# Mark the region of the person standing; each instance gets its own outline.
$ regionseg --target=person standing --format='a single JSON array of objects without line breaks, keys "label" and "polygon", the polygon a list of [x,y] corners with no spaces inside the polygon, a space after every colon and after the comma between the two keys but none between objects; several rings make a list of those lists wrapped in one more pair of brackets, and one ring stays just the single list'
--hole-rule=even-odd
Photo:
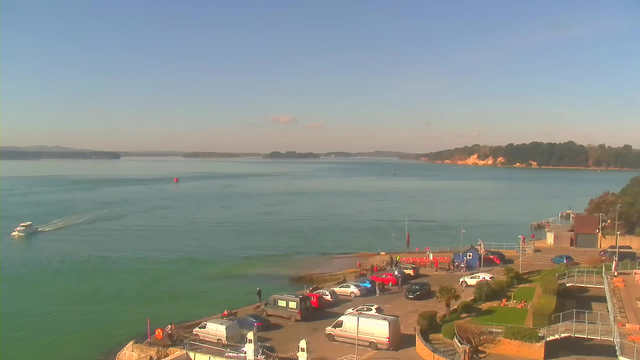
[{"label": "person standing", "polygon": [[260,288],[258,287],[256,292],[258,303],[258,304],[262,304],[262,300],[261,298],[262,292]]},{"label": "person standing", "polygon": [[376,285],[376,296],[380,296],[381,284],[381,282],[377,281],[375,287]]},{"label": "person standing", "polygon": [[400,290],[403,289],[402,278],[401,274],[399,274],[398,279],[398,286]]}]

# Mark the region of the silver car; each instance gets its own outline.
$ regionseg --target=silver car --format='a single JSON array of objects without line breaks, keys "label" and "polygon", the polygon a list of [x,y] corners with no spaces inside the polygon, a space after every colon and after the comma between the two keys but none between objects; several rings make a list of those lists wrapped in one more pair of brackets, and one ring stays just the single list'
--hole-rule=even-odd
[{"label": "silver car", "polygon": [[364,287],[362,285],[351,283],[345,283],[332,288],[331,290],[335,291],[338,295],[343,295],[352,297],[361,296],[365,291]]}]

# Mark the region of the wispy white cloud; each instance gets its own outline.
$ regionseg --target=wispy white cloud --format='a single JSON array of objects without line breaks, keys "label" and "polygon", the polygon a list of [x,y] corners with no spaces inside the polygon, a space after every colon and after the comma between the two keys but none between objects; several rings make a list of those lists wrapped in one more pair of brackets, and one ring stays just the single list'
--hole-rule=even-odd
[{"label": "wispy white cloud", "polygon": [[293,124],[297,122],[297,118],[293,116],[287,115],[279,115],[275,116],[272,116],[267,119],[270,122],[278,124]]},{"label": "wispy white cloud", "polygon": [[323,128],[324,124],[325,123],[319,122],[317,123],[311,123],[305,124],[305,128],[315,129],[322,128]]}]

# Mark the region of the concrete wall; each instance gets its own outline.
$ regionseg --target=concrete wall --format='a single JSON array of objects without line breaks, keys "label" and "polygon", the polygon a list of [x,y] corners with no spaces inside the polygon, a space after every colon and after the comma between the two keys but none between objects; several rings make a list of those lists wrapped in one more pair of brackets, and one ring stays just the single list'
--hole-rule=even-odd
[{"label": "concrete wall", "polygon": [[[628,235],[620,235],[619,238],[619,245],[630,245],[633,249],[640,250],[640,237],[636,236]],[[606,235],[606,237],[601,237],[600,244],[600,248],[607,248],[608,246],[615,245],[616,241],[615,240],[615,236],[611,235]]]},{"label": "concrete wall", "polygon": [[545,342],[543,341],[535,344],[500,338],[498,343],[491,347],[487,347],[486,351],[490,354],[496,354],[537,360],[544,360],[545,354]]}]

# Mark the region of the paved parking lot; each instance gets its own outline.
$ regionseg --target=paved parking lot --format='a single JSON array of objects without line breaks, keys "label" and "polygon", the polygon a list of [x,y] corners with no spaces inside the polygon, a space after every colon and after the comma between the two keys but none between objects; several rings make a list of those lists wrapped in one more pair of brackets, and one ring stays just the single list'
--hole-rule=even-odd
[{"label": "paved parking lot", "polygon": [[[445,311],[444,305],[433,297],[421,301],[408,300],[404,298],[404,291],[394,287],[381,296],[371,295],[352,299],[348,297],[341,297],[341,301],[333,308],[319,312],[315,320],[302,322],[292,322],[284,318],[270,317],[274,326],[272,330],[259,333],[259,341],[275,346],[279,354],[293,354],[297,349],[298,342],[302,339],[307,339],[312,358],[320,360],[340,359],[345,360],[355,359],[355,345],[339,342],[329,342],[324,335],[324,329],[329,326],[349,308],[368,303],[378,304],[384,308],[386,314],[399,316],[403,335],[401,349],[394,351],[383,350],[373,351],[361,345],[358,349],[358,359],[384,359],[388,360],[401,359],[420,359],[415,350],[415,335],[414,330],[419,312],[427,310],[434,310],[441,313]],[[522,270],[526,271],[551,268],[553,265],[550,260],[553,256],[560,254],[569,254],[577,261],[582,262],[597,255],[597,249],[542,248],[540,252],[523,256],[522,261]],[[426,281],[430,283],[434,292],[441,284],[450,284],[463,291],[458,282],[463,273],[451,273],[441,272],[435,273],[431,270],[421,270],[423,273],[420,278],[412,281]],[[490,266],[481,270],[493,274],[499,279],[502,274],[502,268],[497,266]],[[519,269],[521,259],[517,256],[507,256],[511,260],[509,266]],[[463,298],[467,299],[473,295],[474,287],[466,287]]]},{"label": "paved parking lot", "polygon": [[[279,353],[288,353],[295,350],[300,339],[307,339],[314,359],[355,359],[355,345],[339,342],[329,342],[324,335],[324,329],[329,326],[349,308],[368,303],[374,303],[382,306],[386,314],[399,316],[403,335],[401,348],[396,351],[379,350],[373,351],[363,346],[358,347],[358,359],[420,359],[415,350],[415,335],[414,330],[419,312],[427,310],[445,311],[444,305],[433,297],[426,300],[408,300],[404,298],[404,291],[394,287],[381,296],[371,295],[352,299],[348,297],[341,297],[340,305],[319,313],[317,320],[302,322],[292,322],[286,319],[274,317],[269,318],[275,325],[275,330],[259,333],[260,340],[275,346]],[[442,284],[452,284],[461,289],[458,283],[461,273],[448,274],[444,273],[423,275],[414,281],[428,281],[434,290]],[[465,294],[467,298],[472,294],[474,288],[467,288]]]}]

